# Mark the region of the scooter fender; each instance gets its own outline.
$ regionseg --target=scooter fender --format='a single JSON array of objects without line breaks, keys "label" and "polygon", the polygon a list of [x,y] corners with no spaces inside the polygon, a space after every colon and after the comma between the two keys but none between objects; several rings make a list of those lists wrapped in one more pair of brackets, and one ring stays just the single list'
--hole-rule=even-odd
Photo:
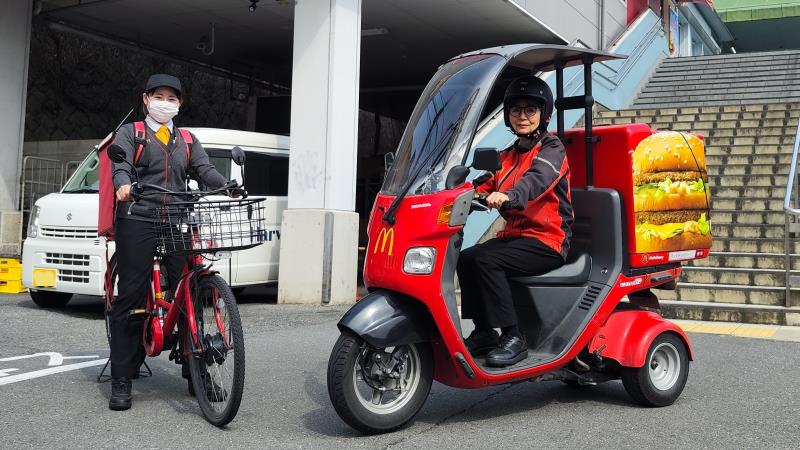
[{"label": "scooter fender", "polygon": [[689,359],[694,360],[693,350],[689,339],[680,327],[655,312],[645,311],[618,311],[611,314],[605,323],[595,335],[589,345],[589,351],[602,357],[615,360],[623,367],[642,367],[645,363],[649,348],[656,337],[665,332],[672,332],[679,336],[687,346]]},{"label": "scooter fender", "polygon": [[430,341],[433,327],[433,322],[429,312],[424,304],[412,297],[389,290],[377,290],[364,297],[346,313],[337,325],[340,331],[349,330],[362,338],[370,345],[377,348],[382,348],[421,342]]}]

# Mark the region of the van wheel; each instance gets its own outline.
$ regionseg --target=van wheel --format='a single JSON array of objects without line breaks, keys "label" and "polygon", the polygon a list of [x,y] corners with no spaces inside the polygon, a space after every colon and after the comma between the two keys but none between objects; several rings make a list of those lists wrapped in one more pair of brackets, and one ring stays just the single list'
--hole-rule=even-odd
[{"label": "van wheel", "polygon": [[685,386],[688,377],[689,365],[688,350],[682,339],[675,334],[667,332],[656,337],[650,347],[643,367],[637,368],[624,367],[621,376],[624,387],[631,397],[642,405],[658,407],[671,405],[680,395]]},{"label": "van wheel", "polygon": [[346,331],[341,334],[332,351],[329,361],[327,375],[327,385],[330,398],[337,413],[347,424],[364,433],[370,434],[390,432],[400,428],[412,421],[427,399],[433,380],[433,360],[429,343],[419,343],[379,349],[371,347],[359,337]]},{"label": "van wheel", "polygon": [[73,295],[74,294],[68,293],[57,292],[38,290],[30,290],[29,293],[34,303],[38,306],[44,308],[56,308],[65,306],[69,302]]}]

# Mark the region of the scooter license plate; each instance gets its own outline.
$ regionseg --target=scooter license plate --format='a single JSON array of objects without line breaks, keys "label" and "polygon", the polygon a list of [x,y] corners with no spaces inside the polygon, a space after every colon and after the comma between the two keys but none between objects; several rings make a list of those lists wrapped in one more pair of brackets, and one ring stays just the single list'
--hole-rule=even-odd
[{"label": "scooter license plate", "polygon": [[33,272],[33,283],[34,287],[46,287],[51,288],[56,286],[57,270],[55,269],[35,268]]}]

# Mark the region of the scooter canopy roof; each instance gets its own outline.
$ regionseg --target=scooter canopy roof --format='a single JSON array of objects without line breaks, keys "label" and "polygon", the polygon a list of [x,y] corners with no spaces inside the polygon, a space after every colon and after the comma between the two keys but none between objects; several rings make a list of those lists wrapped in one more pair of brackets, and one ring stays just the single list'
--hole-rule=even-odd
[{"label": "scooter canopy roof", "polygon": [[583,58],[591,58],[592,63],[597,62],[616,59],[624,59],[628,56],[589,49],[561,45],[543,44],[516,44],[489,48],[458,55],[447,62],[465,57],[486,54],[497,54],[509,60],[509,65],[527,69],[536,72],[541,71],[545,72],[555,70],[557,63],[562,63],[564,68],[585,63]]}]

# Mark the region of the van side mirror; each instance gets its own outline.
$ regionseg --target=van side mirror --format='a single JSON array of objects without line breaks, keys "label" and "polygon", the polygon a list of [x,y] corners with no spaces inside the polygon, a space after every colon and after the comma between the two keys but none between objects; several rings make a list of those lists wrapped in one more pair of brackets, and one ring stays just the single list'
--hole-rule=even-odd
[{"label": "van side mirror", "polygon": [[246,160],[245,152],[238,146],[234,146],[231,151],[233,162],[239,166],[243,166]]},{"label": "van side mirror", "polygon": [[500,161],[498,152],[493,148],[477,148],[474,152],[472,167],[479,170],[494,171],[498,170],[502,167]]},{"label": "van side mirror", "polygon": [[387,173],[394,163],[394,156],[395,156],[393,152],[389,152],[385,154],[384,155],[384,162],[385,170]]},{"label": "van side mirror", "polygon": [[125,161],[126,155],[125,151],[117,144],[112,144],[107,148],[106,152],[108,156],[113,162],[118,163],[122,163]]}]

